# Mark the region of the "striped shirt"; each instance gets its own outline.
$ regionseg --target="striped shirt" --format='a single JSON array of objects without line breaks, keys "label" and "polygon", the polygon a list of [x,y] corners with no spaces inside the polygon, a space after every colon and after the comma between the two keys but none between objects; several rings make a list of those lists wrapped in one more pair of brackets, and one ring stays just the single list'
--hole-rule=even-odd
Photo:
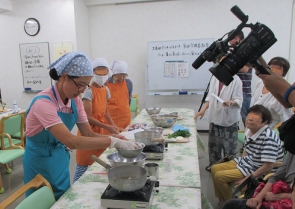
[{"label": "striped shirt", "polygon": [[[247,155],[243,157],[238,157],[233,160],[237,163],[237,167],[241,172],[245,176],[249,175],[254,172],[258,169],[266,162],[274,163],[277,161],[283,161],[283,153],[282,144],[279,138],[275,132],[268,127],[266,124],[265,126],[258,130],[255,134],[250,137],[250,130],[247,130],[245,134],[246,136],[246,143],[248,143],[245,149]],[[276,169],[272,169],[272,173],[276,171]]]},{"label": "striped shirt", "polygon": [[237,73],[237,74],[241,80],[243,84],[243,93],[245,93],[247,97],[251,97],[251,89],[252,73],[252,68],[249,68],[248,72],[246,73]]}]

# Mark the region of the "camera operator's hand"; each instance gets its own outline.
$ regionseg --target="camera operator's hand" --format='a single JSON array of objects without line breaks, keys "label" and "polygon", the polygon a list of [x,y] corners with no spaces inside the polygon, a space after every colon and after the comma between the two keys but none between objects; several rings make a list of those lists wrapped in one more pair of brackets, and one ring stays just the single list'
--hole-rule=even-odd
[{"label": "camera operator's hand", "polygon": [[[289,99],[289,103],[285,102],[283,98],[285,93],[287,90],[291,85],[281,76],[271,71],[269,75],[265,74],[259,74],[258,77],[262,79],[265,86],[272,94],[284,107],[289,108],[293,106],[294,108],[295,104],[295,97],[290,94]],[[295,83],[292,84],[295,85]]]},{"label": "camera operator's hand", "polygon": [[[257,60],[264,68],[269,69],[269,67],[267,63],[261,55]],[[249,63],[246,63],[245,67],[246,66],[250,68],[254,68],[256,70],[255,68],[256,67]],[[258,74],[256,71],[256,75],[260,74],[258,70]]]},{"label": "camera operator's hand", "polygon": [[286,90],[290,85],[282,76],[275,73],[271,71],[270,70],[270,75],[264,74],[258,74],[258,77],[262,79],[265,86],[270,92],[275,93],[281,94],[283,96]]}]

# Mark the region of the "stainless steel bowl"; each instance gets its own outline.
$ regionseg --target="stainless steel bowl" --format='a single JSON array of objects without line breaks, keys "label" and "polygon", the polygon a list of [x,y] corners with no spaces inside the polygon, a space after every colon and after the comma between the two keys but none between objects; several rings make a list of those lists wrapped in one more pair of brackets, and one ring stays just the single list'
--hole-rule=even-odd
[{"label": "stainless steel bowl", "polygon": [[144,143],[140,143],[141,147],[141,148],[133,150],[119,149],[117,149],[117,150],[119,154],[120,155],[125,158],[134,158],[140,155],[142,151],[145,146],[145,144]]},{"label": "stainless steel bowl", "polygon": [[154,124],[159,127],[166,128],[173,126],[176,122],[177,120],[177,116],[169,114],[154,114],[156,115],[151,115],[151,118]]},{"label": "stainless steel bowl", "polygon": [[172,112],[170,113],[169,114],[169,115],[178,116],[178,112]]},{"label": "stainless steel bowl", "polygon": [[123,165],[135,165],[142,166],[144,163],[146,158],[146,154],[142,152],[140,155],[134,158],[125,158],[121,156],[118,152],[117,152],[107,155],[107,159],[108,159],[111,165],[111,167],[115,167]]},{"label": "stainless steel bowl", "polygon": [[161,108],[145,108],[147,113],[150,115],[157,114],[159,114],[161,110]]},{"label": "stainless steel bowl", "polygon": [[148,131],[144,130],[146,131],[141,131],[134,134],[135,140],[136,142],[140,142],[145,144],[146,145],[158,144],[160,142],[155,141],[155,139],[161,139],[162,137],[161,138],[161,133],[154,131]]},{"label": "stainless steel bowl", "polygon": [[145,127],[144,130],[147,131],[152,131],[157,132],[161,134],[162,134],[163,130],[163,128],[161,127]]}]

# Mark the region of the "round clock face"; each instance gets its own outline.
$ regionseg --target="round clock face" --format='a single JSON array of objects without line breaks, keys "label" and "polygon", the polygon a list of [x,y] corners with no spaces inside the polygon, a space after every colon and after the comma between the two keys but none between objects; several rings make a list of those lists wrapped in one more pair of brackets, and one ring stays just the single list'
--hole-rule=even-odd
[{"label": "round clock face", "polygon": [[31,36],[34,36],[38,34],[40,30],[40,25],[37,19],[33,18],[30,18],[26,20],[24,25],[24,29],[27,34]]}]

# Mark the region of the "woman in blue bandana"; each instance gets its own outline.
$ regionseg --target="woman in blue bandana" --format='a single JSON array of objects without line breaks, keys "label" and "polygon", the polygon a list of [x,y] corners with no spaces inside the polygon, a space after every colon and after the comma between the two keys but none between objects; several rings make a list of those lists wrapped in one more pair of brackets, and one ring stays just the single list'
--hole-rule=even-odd
[{"label": "woman in blue bandana", "polygon": [[[93,70],[91,62],[85,54],[77,52],[68,52],[48,67],[50,76],[56,83],[52,86],[39,93],[32,101],[27,111],[26,124],[26,150],[23,158],[24,176],[24,182],[27,183],[38,174],[44,176],[50,183],[53,189],[56,200],[69,188],[70,184],[69,162],[70,158],[68,150],[75,149],[104,149],[108,147],[113,148],[130,149],[134,149],[138,147],[136,143],[124,140],[124,137],[117,135],[107,136],[94,133],[90,127],[82,102],[78,95],[86,89],[93,75]],[[71,131],[75,124],[83,136],[72,135]],[[25,195],[29,195],[35,190],[29,190]]]}]

